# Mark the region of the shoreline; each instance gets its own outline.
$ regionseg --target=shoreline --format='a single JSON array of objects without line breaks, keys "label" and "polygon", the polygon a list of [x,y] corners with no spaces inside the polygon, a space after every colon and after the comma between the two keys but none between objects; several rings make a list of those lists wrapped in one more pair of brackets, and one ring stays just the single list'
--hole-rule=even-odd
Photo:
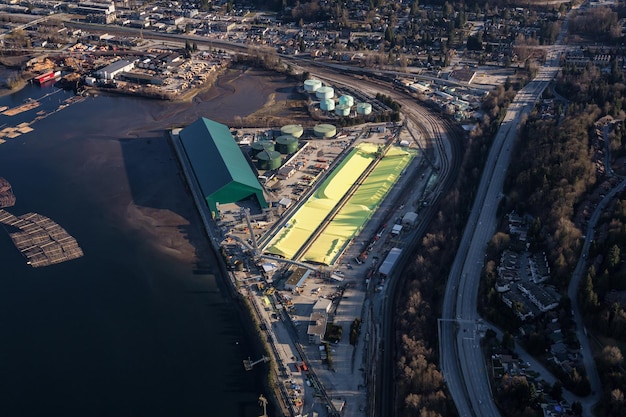
[{"label": "shoreline", "polygon": [[4,97],[18,92],[22,90],[28,84],[26,80],[21,79],[17,84],[17,86],[13,88],[4,87],[0,88],[0,97]]},{"label": "shoreline", "polygon": [[193,199],[194,205],[206,232],[206,237],[215,257],[220,273],[222,284],[226,286],[231,299],[238,304],[246,326],[251,335],[256,341],[255,351],[259,350],[263,351],[263,356],[269,356],[271,359],[264,379],[265,389],[271,395],[270,399],[275,406],[277,410],[281,410],[283,416],[290,416],[289,407],[284,403],[279,386],[274,379],[274,375],[278,375],[278,361],[269,345],[270,341],[266,340],[259,329],[263,319],[254,307],[254,301],[248,299],[238,286],[238,282],[235,272],[229,271],[220,244],[220,235],[217,224],[211,217],[207,206],[199,196],[200,192],[199,187],[190,171],[187,160],[184,155],[184,151],[180,149],[179,136],[169,131],[168,140],[174,152],[180,171],[185,179],[189,193]]},{"label": "shoreline", "polygon": [[[259,330],[260,318],[255,315],[252,303],[237,287],[237,281],[233,274],[229,271],[219,250],[220,246],[215,247],[212,239],[205,234],[202,246],[204,250],[209,249],[214,260],[219,264],[215,266],[216,275],[224,275],[216,281],[225,286],[227,300],[234,301],[245,324],[246,332],[254,343],[251,347],[255,354],[261,354],[273,356],[267,341]],[[230,65],[224,68],[203,85],[192,89],[176,100],[156,100],[173,103],[191,103],[195,108],[196,101],[212,101],[216,99],[209,91],[217,86],[216,96],[222,97],[219,87],[222,81],[222,88],[228,89],[228,94],[245,93],[247,88],[251,87],[249,78],[258,75],[252,71],[244,81],[245,87],[237,85],[243,72],[239,73],[237,66]],[[162,229],[155,233],[152,226],[165,222],[159,217],[162,213],[157,210],[146,211],[141,205],[131,205],[126,211],[126,220],[134,227],[152,235],[157,240],[166,239],[170,243],[162,244],[154,242],[160,250],[179,258],[186,258],[194,255],[187,252],[192,249],[188,244],[181,245],[172,243],[172,236],[164,236]],[[263,383],[265,392],[278,414],[283,407],[280,407],[281,401],[280,388],[273,379],[275,364],[271,363],[264,370]],[[253,114],[264,109],[276,100],[274,95],[268,97],[253,110],[247,109],[246,113]],[[11,89],[0,89],[0,93],[6,96],[16,93],[30,85],[27,81],[19,83],[19,87]],[[259,68],[259,74],[271,76],[282,79],[287,76],[264,69]],[[112,90],[103,89],[102,93],[114,98],[119,92]],[[235,113],[228,116],[228,120],[234,120],[238,117]],[[261,88],[262,94],[267,94],[266,88]],[[132,94],[124,94],[123,97],[132,97]],[[136,94],[135,98],[146,98]],[[212,223],[212,218],[207,220]]]}]

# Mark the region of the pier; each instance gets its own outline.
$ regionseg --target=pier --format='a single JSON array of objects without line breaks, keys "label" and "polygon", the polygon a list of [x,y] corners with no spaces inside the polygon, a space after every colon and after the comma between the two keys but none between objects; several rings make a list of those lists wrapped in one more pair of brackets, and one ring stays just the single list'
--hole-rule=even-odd
[{"label": "pier", "polygon": [[19,216],[15,216],[4,210],[0,210],[0,223],[20,230],[19,232],[9,233],[14,244],[27,260],[28,264],[35,268],[55,264],[82,257],[83,253],[76,240],[63,228],[47,217],[34,213],[29,213]]},{"label": "pier", "polygon": [[266,356],[262,356],[261,358],[255,361],[251,361],[250,358],[247,359],[243,361],[244,367],[246,371],[248,371],[252,370],[254,366],[260,363],[265,363],[270,361],[270,358]]}]

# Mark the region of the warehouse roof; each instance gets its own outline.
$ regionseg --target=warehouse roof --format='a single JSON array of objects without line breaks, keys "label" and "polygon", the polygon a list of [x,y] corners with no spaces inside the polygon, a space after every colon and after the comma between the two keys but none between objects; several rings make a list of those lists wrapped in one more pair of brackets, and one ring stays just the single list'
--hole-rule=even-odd
[{"label": "warehouse roof", "polygon": [[234,139],[227,126],[205,118],[201,118],[180,131],[180,140],[182,144],[203,194],[208,203],[211,210],[216,214],[216,203],[230,203],[239,201],[255,194],[261,207],[268,207],[263,195],[263,190],[256,176]]}]

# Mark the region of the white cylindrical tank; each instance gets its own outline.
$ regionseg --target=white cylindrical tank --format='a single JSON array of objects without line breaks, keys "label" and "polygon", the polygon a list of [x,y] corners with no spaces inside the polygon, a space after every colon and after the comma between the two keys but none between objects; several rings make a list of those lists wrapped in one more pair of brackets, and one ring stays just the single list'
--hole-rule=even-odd
[{"label": "white cylindrical tank", "polygon": [[321,110],[327,111],[331,111],[335,109],[335,101],[332,99],[322,99],[320,102],[320,106]]},{"label": "white cylindrical tank", "polygon": [[336,106],[335,111],[336,115],[341,116],[349,116],[350,112],[350,106],[343,104],[339,104],[341,105]]},{"label": "white cylindrical tank", "polygon": [[349,95],[343,95],[339,97],[339,104],[341,105],[345,105],[350,106],[350,107],[354,105],[354,100],[353,96]]},{"label": "white cylindrical tank", "polygon": [[330,99],[334,97],[334,89],[331,87],[326,86],[322,86],[316,90],[316,97],[321,100],[324,99]]},{"label": "white cylindrical tank", "polygon": [[321,81],[316,79],[307,79],[306,81],[305,79],[303,86],[304,86],[304,90],[308,92],[316,92],[322,85]]},{"label": "white cylindrical tank", "polygon": [[358,103],[356,107],[356,110],[358,114],[363,115],[367,115],[371,114],[372,110],[372,105],[369,103]]}]

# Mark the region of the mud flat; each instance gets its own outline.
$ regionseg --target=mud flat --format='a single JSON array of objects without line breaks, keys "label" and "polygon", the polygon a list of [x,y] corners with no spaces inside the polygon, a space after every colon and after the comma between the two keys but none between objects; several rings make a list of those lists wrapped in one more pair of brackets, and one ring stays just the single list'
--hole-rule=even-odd
[{"label": "mud flat", "polygon": [[9,207],[14,206],[16,199],[12,191],[10,183],[4,178],[0,177],[0,208]]}]

